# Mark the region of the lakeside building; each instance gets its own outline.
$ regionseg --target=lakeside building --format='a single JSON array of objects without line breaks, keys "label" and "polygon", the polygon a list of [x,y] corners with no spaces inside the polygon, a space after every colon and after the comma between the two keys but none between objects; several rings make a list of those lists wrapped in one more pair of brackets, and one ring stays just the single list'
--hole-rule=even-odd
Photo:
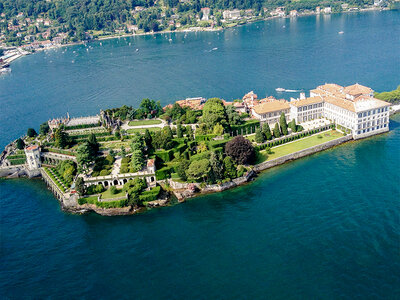
[{"label": "lakeside building", "polygon": [[29,170],[36,170],[40,168],[41,166],[41,158],[40,160],[41,155],[39,146],[35,145],[25,148],[25,151],[27,166]]},{"label": "lakeside building", "polygon": [[354,139],[361,138],[380,133],[389,131],[389,109],[390,103],[374,98],[372,89],[368,87],[356,84],[345,87],[335,84],[324,84],[310,91],[310,97],[297,99],[287,102],[280,100],[274,100],[254,106],[251,110],[253,116],[263,122],[272,125],[279,121],[280,114],[284,112],[288,122],[295,119],[296,123],[300,123],[320,118],[325,118],[351,131]]},{"label": "lakeside building", "polygon": [[223,19],[228,20],[235,20],[240,18],[240,11],[239,9],[235,9],[233,10],[227,10],[223,11]]},{"label": "lakeside building", "polygon": [[282,112],[284,113],[287,119],[290,119],[290,105],[288,101],[284,100],[275,100],[273,101],[265,102],[258,105],[252,108],[252,115],[259,119],[263,123],[267,123],[271,125],[279,122],[279,119]]}]

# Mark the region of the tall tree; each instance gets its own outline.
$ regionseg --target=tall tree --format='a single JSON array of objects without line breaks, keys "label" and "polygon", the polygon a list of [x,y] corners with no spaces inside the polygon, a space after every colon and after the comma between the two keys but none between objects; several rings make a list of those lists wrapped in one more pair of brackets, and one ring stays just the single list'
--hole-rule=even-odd
[{"label": "tall tree", "polygon": [[144,153],[142,151],[138,150],[134,150],[131,157],[131,166],[134,172],[138,172],[138,171],[142,170],[145,165]]},{"label": "tall tree", "polygon": [[79,167],[83,169],[86,169],[89,164],[93,161],[92,151],[90,146],[88,142],[85,142],[78,146],[78,147],[76,151],[77,153],[76,157]]},{"label": "tall tree", "polygon": [[19,150],[20,150],[24,149],[25,145],[24,141],[20,138],[18,139],[17,140],[16,145]]},{"label": "tall tree", "polygon": [[266,136],[264,137],[268,140],[271,140],[272,138],[271,130],[269,125],[268,123],[264,123],[263,126],[262,130],[264,135]]},{"label": "tall tree", "polygon": [[281,136],[278,123],[275,123],[275,126],[273,130],[274,136],[274,138],[279,138]]},{"label": "tall tree", "polygon": [[27,136],[29,137],[33,137],[37,136],[37,134],[35,130],[36,129],[30,128],[28,128],[27,131]]},{"label": "tall tree", "polygon": [[218,98],[213,98],[208,100],[205,104],[203,108],[202,117],[201,121],[205,124],[209,130],[213,130],[212,129],[215,125],[219,123],[223,126],[227,126],[228,125],[226,112],[223,102]]},{"label": "tall tree", "polygon": [[55,134],[55,145],[57,148],[61,148],[63,149],[68,146],[69,142],[69,137],[68,135],[62,127],[60,127],[56,129]]},{"label": "tall tree", "polygon": [[216,182],[217,181],[222,180],[224,177],[224,165],[222,159],[222,155],[219,153],[212,152],[210,156],[210,160],[211,171]]},{"label": "tall tree", "polygon": [[182,125],[180,124],[178,124],[176,128],[177,136],[178,138],[182,138],[183,134],[182,129]]},{"label": "tall tree", "polygon": [[100,148],[100,144],[97,141],[96,137],[94,133],[91,133],[88,138],[88,143],[91,151],[90,155],[91,153],[92,158],[94,158],[96,157],[98,152]]},{"label": "tall tree", "polygon": [[255,141],[258,143],[263,143],[265,141],[265,137],[263,133],[260,129],[261,128],[257,128],[256,130],[255,137]]},{"label": "tall tree", "polygon": [[48,133],[50,128],[49,127],[48,122],[45,122],[40,125],[39,133],[42,135],[46,135]]},{"label": "tall tree", "polygon": [[224,177],[232,179],[237,177],[237,171],[234,162],[230,156],[226,156],[223,161],[224,167]]},{"label": "tall tree", "polygon": [[280,118],[280,122],[279,120],[281,131],[283,135],[287,135],[288,133],[287,127],[287,123],[286,118],[284,112],[282,112]]}]

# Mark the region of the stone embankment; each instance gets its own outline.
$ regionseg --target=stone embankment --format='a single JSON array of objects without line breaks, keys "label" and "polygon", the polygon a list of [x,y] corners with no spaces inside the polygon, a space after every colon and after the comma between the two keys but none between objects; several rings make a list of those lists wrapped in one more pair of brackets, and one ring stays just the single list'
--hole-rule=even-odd
[{"label": "stone embankment", "polygon": [[352,135],[347,135],[340,138],[318,145],[298,151],[278,158],[258,164],[254,168],[255,171],[259,172],[272,167],[285,163],[288,161],[294,160],[303,157],[322,151],[335,146],[343,143],[353,139]]}]

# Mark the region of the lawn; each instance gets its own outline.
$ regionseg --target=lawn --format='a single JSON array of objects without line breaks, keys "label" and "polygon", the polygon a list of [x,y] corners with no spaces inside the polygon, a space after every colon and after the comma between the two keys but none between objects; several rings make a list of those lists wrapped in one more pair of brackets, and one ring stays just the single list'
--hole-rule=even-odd
[{"label": "lawn", "polygon": [[265,150],[262,151],[261,150],[256,159],[257,164],[262,162],[266,160],[270,160],[290,154],[298,151],[330,141],[338,138],[344,135],[336,131],[327,131],[308,137],[289,143],[278,146],[271,148],[271,154],[267,154]]},{"label": "lawn", "polygon": [[152,132],[153,131],[158,131],[162,129],[159,127],[151,127],[149,128],[138,128],[128,129],[127,132],[128,134],[132,134],[137,132],[141,133],[145,133],[145,131],[146,129]]},{"label": "lawn", "polygon": [[114,142],[111,141],[107,142],[100,142],[101,148],[102,149],[121,149],[122,145],[126,149],[130,147],[130,142],[128,141],[116,141]]},{"label": "lawn", "polygon": [[119,192],[116,194],[111,194],[110,189],[107,189],[106,191],[101,194],[102,195],[101,199],[109,199],[121,197],[125,196],[125,192],[122,191],[122,189],[117,191]]},{"label": "lawn", "polygon": [[162,123],[162,121],[158,120],[138,120],[134,121],[130,121],[129,123],[129,126],[135,126],[152,125],[158,125]]}]

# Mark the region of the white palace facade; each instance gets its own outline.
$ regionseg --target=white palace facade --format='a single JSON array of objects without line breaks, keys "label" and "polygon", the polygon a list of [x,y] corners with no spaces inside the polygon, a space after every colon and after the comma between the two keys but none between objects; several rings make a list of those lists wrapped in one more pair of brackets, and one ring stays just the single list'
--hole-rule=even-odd
[{"label": "white palace facade", "polygon": [[354,139],[361,138],[388,131],[389,129],[389,107],[391,104],[373,97],[373,89],[357,84],[345,87],[335,84],[324,84],[310,91],[310,98],[292,99],[291,101],[279,100],[269,102],[258,105],[252,108],[252,115],[257,118],[263,123],[268,123],[272,125],[279,121],[279,117],[283,111],[288,122],[295,118],[297,124],[321,118],[325,118],[336,124],[344,127],[351,131]]}]

